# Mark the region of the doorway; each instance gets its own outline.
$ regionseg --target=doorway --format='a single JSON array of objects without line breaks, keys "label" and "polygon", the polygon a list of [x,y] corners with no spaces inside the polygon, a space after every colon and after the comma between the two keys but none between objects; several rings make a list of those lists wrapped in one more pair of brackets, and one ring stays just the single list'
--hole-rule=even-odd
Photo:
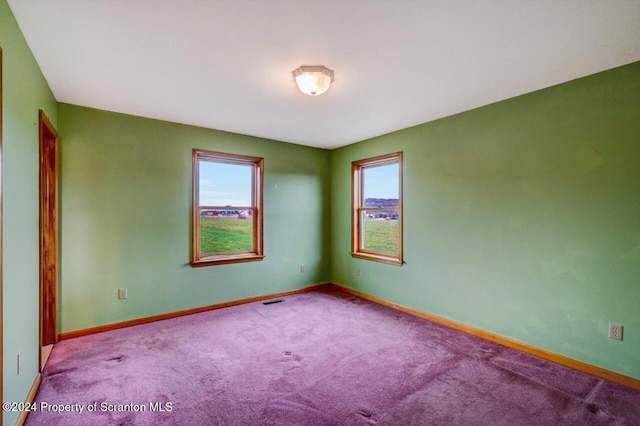
[{"label": "doorway", "polygon": [[58,339],[57,309],[58,303],[58,261],[59,257],[58,240],[58,135],[47,116],[40,109],[39,116],[40,172],[40,347],[40,369],[42,370],[51,349]]}]

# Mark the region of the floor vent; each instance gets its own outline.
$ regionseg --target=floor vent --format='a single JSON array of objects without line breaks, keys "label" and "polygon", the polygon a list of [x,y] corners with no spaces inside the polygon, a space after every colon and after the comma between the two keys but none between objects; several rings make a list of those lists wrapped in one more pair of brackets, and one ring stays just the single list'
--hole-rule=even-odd
[{"label": "floor vent", "polygon": [[263,305],[269,305],[283,302],[285,300],[281,299],[275,299],[277,300],[265,301],[267,302],[262,302]]}]

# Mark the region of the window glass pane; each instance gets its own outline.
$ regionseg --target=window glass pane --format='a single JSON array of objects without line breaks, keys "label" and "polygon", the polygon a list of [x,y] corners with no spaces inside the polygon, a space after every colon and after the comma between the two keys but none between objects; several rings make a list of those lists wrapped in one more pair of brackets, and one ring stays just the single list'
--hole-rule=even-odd
[{"label": "window glass pane", "polygon": [[205,266],[232,263],[258,261],[263,260],[262,207],[262,199],[263,159],[235,154],[227,154],[219,152],[193,149],[194,166],[193,175],[194,194],[192,240],[192,266]]},{"label": "window glass pane", "polygon": [[252,166],[248,165],[241,165],[199,160],[199,198],[200,206],[223,206],[250,207],[252,204]]},{"label": "window glass pane", "polygon": [[249,209],[245,210],[229,209],[227,210],[220,209],[216,210],[202,210],[200,214],[200,248],[201,254],[206,255],[240,252],[248,252],[253,251],[253,210]]},{"label": "window glass pane", "polygon": [[399,206],[399,163],[367,167],[362,169],[363,178],[364,207],[374,207]]},{"label": "window glass pane", "polygon": [[401,175],[402,165],[402,151],[352,162],[352,256],[358,258],[381,262],[400,266],[404,264],[403,257],[402,236],[403,230],[401,213],[402,209],[402,179]]},{"label": "window glass pane", "polygon": [[362,239],[361,244],[362,248],[366,250],[387,253],[398,253],[398,234],[399,224],[398,216],[399,214],[397,210],[382,211],[378,210],[364,210],[362,213],[361,223],[363,228],[361,234]]}]

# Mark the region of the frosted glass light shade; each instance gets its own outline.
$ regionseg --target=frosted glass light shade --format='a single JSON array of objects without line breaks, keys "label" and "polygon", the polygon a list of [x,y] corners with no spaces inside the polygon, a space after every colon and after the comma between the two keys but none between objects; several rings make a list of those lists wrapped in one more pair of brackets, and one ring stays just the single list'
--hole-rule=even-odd
[{"label": "frosted glass light shade", "polygon": [[292,72],[294,79],[298,86],[301,92],[311,96],[317,96],[327,91],[334,78],[334,71],[322,66],[301,66]]}]

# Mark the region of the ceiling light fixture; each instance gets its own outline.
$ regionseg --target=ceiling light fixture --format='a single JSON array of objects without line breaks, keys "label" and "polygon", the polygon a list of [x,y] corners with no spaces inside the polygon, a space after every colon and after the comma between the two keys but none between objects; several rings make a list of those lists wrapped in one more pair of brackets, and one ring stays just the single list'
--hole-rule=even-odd
[{"label": "ceiling light fixture", "polygon": [[329,69],[324,66],[301,66],[292,72],[295,81],[299,87],[300,91],[310,96],[317,96],[322,94],[327,91],[330,85],[334,80],[334,71]]}]

